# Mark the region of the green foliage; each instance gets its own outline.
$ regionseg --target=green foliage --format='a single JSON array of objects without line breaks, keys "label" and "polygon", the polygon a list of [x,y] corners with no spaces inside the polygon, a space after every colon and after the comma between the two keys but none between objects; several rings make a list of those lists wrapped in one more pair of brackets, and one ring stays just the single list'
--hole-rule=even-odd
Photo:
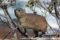
[{"label": "green foliage", "polygon": [[31,8],[32,7],[34,6],[34,0],[29,0],[27,5],[26,6]]},{"label": "green foliage", "polygon": [[0,0],[1,3],[3,1],[1,0]]},{"label": "green foliage", "polygon": [[48,8],[49,12],[52,12],[53,8],[53,5],[51,3]]}]

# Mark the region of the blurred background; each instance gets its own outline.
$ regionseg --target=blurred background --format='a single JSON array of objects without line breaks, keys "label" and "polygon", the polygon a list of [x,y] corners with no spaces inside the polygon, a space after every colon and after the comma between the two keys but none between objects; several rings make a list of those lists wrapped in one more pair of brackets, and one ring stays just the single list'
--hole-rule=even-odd
[{"label": "blurred background", "polygon": [[[24,9],[26,13],[33,13],[34,11],[37,12],[37,15],[40,15],[45,17],[49,25],[53,28],[53,32],[49,27],[48,26],[46,34],[50,34],[53,33],[54,30],[54,32],[60,32],[60,0],[34,0],[34,6],[32,3],[31,6],[28,2],[33,0],[11,0],[13,1],[9,0],[3,0],[2,3],[2,4],[6,4],[7,5],[7,9],[8,13],[12,19],[16,19],[16,17],[14,11],[16,8],[20,8]],[[3,15],[1,16],[0,16],[2,20],[7,20],[3,17],[2,16],[8,17],[5,15],[5,13],[2,7],[0,7],[0,15]],[[56,5],[56,9],[58,10],[55,10],[55,7],[54,2],[57,2],[55,3]],[[1,6],[1,2],[0,4]],[[36,1],[36,2],[35,3],[35,1]],[[57,11],[57,12],[56,13],[56,11]]]}]

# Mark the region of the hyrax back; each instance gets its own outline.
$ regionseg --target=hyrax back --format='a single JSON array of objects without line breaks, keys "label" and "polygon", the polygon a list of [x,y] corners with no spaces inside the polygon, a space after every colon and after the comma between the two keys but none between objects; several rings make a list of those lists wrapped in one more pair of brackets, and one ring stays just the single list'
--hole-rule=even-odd
[{"label": "hyrax back", "polygon": [[29,14],[22,12],[19,11],[21,10],[15,10],[15,14],[17,18],[18,18],[21,23],[21,26],[24,28],[30,28],[38,31],[45,32],[46,32],[47,28],[47,23],[46,19],[42,16],[39,15]]}]

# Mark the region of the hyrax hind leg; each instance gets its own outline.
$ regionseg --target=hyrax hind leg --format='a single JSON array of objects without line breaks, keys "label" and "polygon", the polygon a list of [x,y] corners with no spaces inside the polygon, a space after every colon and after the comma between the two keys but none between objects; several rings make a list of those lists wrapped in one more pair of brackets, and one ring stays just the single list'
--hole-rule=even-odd
[{"label": "hyrax hind leg", "polygon": [[42,32],[39,36],[39,31],[35,30],[34,29],[35,37],[42,37],[45,33],[46,32]]},{"label": "hyrax hind leg", "polygon": [[35,37],[36,37],[40,36],[38,35],[38,31],[34,30]]},{"label": "hyrax hind leg", "polygon": [[42,37],[45,33],[46,32],[42,32],[39,36],[40,37]]}]

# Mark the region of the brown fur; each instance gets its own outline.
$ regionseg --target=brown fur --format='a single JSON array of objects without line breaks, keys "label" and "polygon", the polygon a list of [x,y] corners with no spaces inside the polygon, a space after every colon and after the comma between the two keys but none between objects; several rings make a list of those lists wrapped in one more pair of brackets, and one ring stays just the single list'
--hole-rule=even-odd
[{"label": "brown fur", "polygon": [[15,11],[16,18],[17,17],[21,23],[21,26],[24,28],[30,28],[38,31],[45,32],[46,32],[47,28],[47,22],[45,18],[43,16],[31,14],[28,14],[21,10],[17,9]]}]

